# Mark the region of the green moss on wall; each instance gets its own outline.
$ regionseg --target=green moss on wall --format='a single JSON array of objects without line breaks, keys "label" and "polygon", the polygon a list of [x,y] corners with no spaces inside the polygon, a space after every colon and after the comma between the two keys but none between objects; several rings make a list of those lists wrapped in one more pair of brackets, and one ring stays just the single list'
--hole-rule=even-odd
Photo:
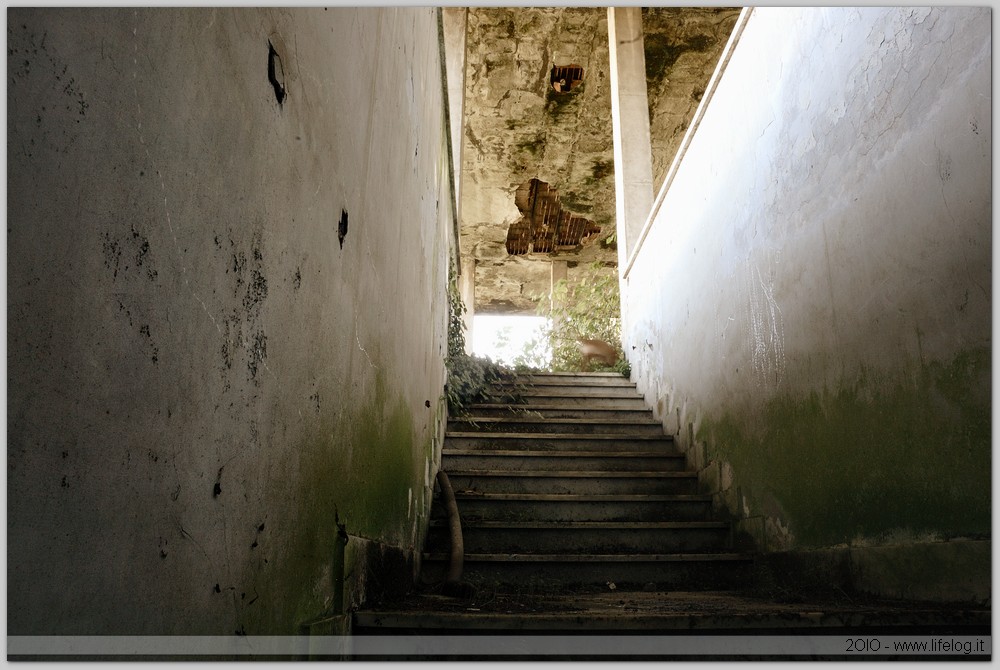
[{"label": "green moss on wall", "polygon": [[545,111],[557,120],[563,114],[568,113],[576,108],[573,104],[583,91],[582,83],[569,92],[556,93],[551,87],[547,87],[546,94]]},{"label": "green moss on wall", "polygon": [[665,35],[657,33],[652,33],[645,36],[644,41],[644,50],[647,84],[650,90],[656,90],[667,76],[671,68],[683,54],[690,51],[703,52],[716,45],[716,41],[707,35],[699,34],[690,36],[684,40],[675,40]]},{"label": "green moss on wall", "polygon": [[[277,559],[277,587],[282,599],[287,599],[283,606],[292,610],[281,615],[281,622],[303,622],[322,613],[333,588],[325,585],[332,563],[336,531],[335,516],[344,524],[349,535],[362,537],[410,551],[412,524],[410,493],[412,488],[412,514],[416,516],[424,481],[424,458],[433,451],[430,437],[416,445],[413,417],[405,402],[381,373],[377,373],[374,391],[366,401],[344,402],[345,408],[361,406],[353,416],[346,414],[331,420],[300,448],[300,481],[288,483],[287,495],[295,497],[297,511],[295,539]],[[347,576],[361,567],[352,563],[352,553],[348,551]]]},{"label": "green moss on wall", "polygon": [[755,409],[702,422],[697,439],[708,445],[710,458],[731,463],[736,482],[754,514],[783,517],[799,546],[828,546],[862,539],[870,541],[905,532],[943,537],[989,534],[991,526],[990,351],[985,348],[962,353],[949,364],[923,365],[914,378],[890,380],[865,370],[848,386],[803,397],[778,397]]},{"label": "green moss on wall", "polygon": [[545,147],[546,137],[544,133],[537,133],[530,138],[526,138],[516,144],[516,148],[521,151],[529,153],[534,157],[538,157],[543,152]]}]

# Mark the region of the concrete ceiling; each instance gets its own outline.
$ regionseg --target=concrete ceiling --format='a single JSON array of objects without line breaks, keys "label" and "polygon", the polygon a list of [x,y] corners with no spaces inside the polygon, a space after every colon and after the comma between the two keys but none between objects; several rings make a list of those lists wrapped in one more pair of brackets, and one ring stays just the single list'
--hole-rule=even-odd
[{"label": "concrete ceiling", "polygon": [[[601,261],[612,272],[616,271],[614,172],[606,8],[470,8],[468,22],[462,191],[461,256],[476,258],[475,312],[534,314],[538,299],[549,294],[551,259],[568,260],[570,280],[593,261]],[[643,14],[653,153],[654,186],[659,188],[739,14],[739,8],[643,8]],[[562,245],[543,243],[538,212],[543,201],[584,234],[562,238]],[[553,66],[579,65],[584,77],[570,92],[556,93],[550,81]],[[534,178],[546,183],[537,189],[546,196],[527,205],[528,183]],[[535,233],[534,244],[527,243],[529,233]]]}]

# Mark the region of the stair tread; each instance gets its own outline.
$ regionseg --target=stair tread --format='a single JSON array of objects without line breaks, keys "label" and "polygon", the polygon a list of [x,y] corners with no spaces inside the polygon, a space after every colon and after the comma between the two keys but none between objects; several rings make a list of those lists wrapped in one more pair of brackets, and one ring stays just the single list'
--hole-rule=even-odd
[{"label": "stair tread", "polygon": [[496,388],[492,391],[494,395],[503,396],[519,397],[524,399],[518,402],[512,401],[507,403],[516,407],[536,402],[533,398],[573,398],[589,400],[645,400],[637,390],[622,386],[590,386],[591,391],[574,386],[512,386],[508,388]]},{"label": "stair tread", "polygon": [[[539,382],[553,384],[563,384],[570,381],[582,386],[601,384],[609,381],[618,383],[624,386],[635,386],[635,382],[630,379],[615,374],[605,375],[554,375],[556,374],[540,375],[519,375],[514,378],[516,383],[523,383],[527,384]],[[493,383],[496,385],[513,383],[502,379]]]},{"label": "stair tread", "polygon": [[[465,562],[565,562],[588,563],[613,562],[700,562],[705,561],[748,562],[753,560],[753,555],[733,552],[725,553],[692,553],[672,553],[662,554],[640,553],[605,554],[551,554],[529,553],[489,553],[475,554],[465,553],[464,558]],[[422,554],[425,560],[450,560],[450,554],[434,552]]]},{"label": "stair tread", "polygon": [[[514,411],[549,410],[557,410],[561,411],[574,409],[559,405],[546,405],[526,403],[519,403],[515,404],[507,403],[474,403],[469,405],[470,410],[483,409],[510,409]],[[620,408],[612,406],[597,407],[593,406],[589,406],[585,408],[577,408],[586,411],[605,411],[626,412],[652,414],[652,410],[647,407],[637,408]]]},{"label": "stair tread", "polygon": [[599,478],[697,478],[697,473],[688,471],[609,471],[531,470],[500,471],[496,470],[473,470],[445,470],[449,476],[462,477],[468,476],[483,477],[510,477],[514,476],[555,478],[564,477]]},{"label": "stair tread", "polygon": [[586,372],[564,371],[540,371],[538,372],[524,372],[516,374],[518,377],[527,376],[571,377],[619,377],[624,379],[628,379],[618,372]]},{"label": "stair tread", "polygon": [[469,415],[458,417],[449,417],[448,422],[458,422],[473,423],[477,422],[488,423],[525,423],[591,425],[617,425],[660,426],[660,422],[654,419],[632,418],[618,420],[609,418],[579,418],[565,417],[507,416],[499,417],[479,415]]},{"label": "stair tread", "polygon": [[555,439],[608,441],[609,440],[631,440],[654,441],[660,440],[673,441],[672,435],[656,435],[638,434],[634,435],[615,433],[594,434],[582,433],[531,433],[493,432],[479,432],[447,431],[445,438],[510,439],[528,439],[551,440]]},{"label": "stair tread", "polygon": [[[501,529],[628,529],[644,530],[667,529],[725,529],[729,527],[728,522],[714,521],[658,521],[654,522],[628,521],[513,521],[468,520],[462,519],[462,528]],[[432,519],[431,526],[447,527],[449,522],[444,519]]]},{"label": "stair tread", "polygon": [[653,502],[711,502],[713,496],[706,494],[549,494],[527,493],[477,493],[461,491],[455,491],[456,499],[518,500],[554,501],[615,502],[648,501]]},{"label": "stair tread", "polygon": [[[475,601],[475,610],[467,602],[442,595],[422,594],[409,596],[404,601],[366,607],[355,613],[355,628],[368,626],[377,630],[396,628],[475,630],[521,635],[528,630],[545,632],[574,630],[597,635],[619,635],[627,642],[627,631],[655,635],[670,645],[669,631],[688,634],[728,630],[746,635],[762,629],[788,630],[789,634],[810,631],[814,634],[825,634],[825,630],[850,628],[858,631],[885,626],[910,626],[918,624],[940,626],[982,626],[987,634],[992,620],[990,608],[977,606],[957,610],[921,604],[903,607],[897,602],[887,601],[847,602],[825,598],[786,603],[738,590],[695,591],[687,589],[610,591],[606,589],[584,593],[564,592],[543,595],[499,594],[491,600]],[[471,645],[471,654],[482,649]]]},{"label": "stair tread", "polygon": [[442,456],[517,456],[540,457],[596,458],[684,458],[684,455],[676,452],[650,451],[575,451],[553,450],[495,450],[473,449],[458,449],[445,447],[442,451]]},{"label": "stair tread", "polygon": [[[489,390],[495,393],[510,394],[515,394],[519,391],[533,391],[532,396],[543,396],[547,394],[561,395],[565,393],[573,394],[574,392],[580,397],[594,398],[609,397],[626,397],[644,400],[644,397],[633,384],[615,385],[602,384],[594,385],[543,384],[525,383],[493,384]],[[631,391],[626,395],[621,395],[621,391]],[[603,390],[605,394],[599,392]]]}]

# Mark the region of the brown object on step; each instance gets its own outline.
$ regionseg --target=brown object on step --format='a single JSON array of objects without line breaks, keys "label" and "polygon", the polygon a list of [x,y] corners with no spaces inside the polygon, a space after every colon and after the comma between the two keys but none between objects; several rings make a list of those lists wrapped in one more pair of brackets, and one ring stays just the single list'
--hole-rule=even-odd
[{"label": "brown object on step", "polygon": [[597,360],[609,366],[614,365],[618,359],[617,351],[609,344],[601,340],[587,339],[578,339],[577,344],[585,363],[590,364],[593,360]]}]

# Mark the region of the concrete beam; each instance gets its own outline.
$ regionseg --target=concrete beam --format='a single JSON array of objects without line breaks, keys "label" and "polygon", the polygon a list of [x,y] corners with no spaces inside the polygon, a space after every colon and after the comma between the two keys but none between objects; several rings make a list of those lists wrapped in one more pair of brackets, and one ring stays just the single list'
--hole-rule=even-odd
[{"label": "concrete beam", "polygon": [[614,147],[616,202],[619,259],[620,265],[624,266],[638,239],[653,204],[652,158],[641,11],[641,7],[609,7],[608,22],[612,119]]}]

